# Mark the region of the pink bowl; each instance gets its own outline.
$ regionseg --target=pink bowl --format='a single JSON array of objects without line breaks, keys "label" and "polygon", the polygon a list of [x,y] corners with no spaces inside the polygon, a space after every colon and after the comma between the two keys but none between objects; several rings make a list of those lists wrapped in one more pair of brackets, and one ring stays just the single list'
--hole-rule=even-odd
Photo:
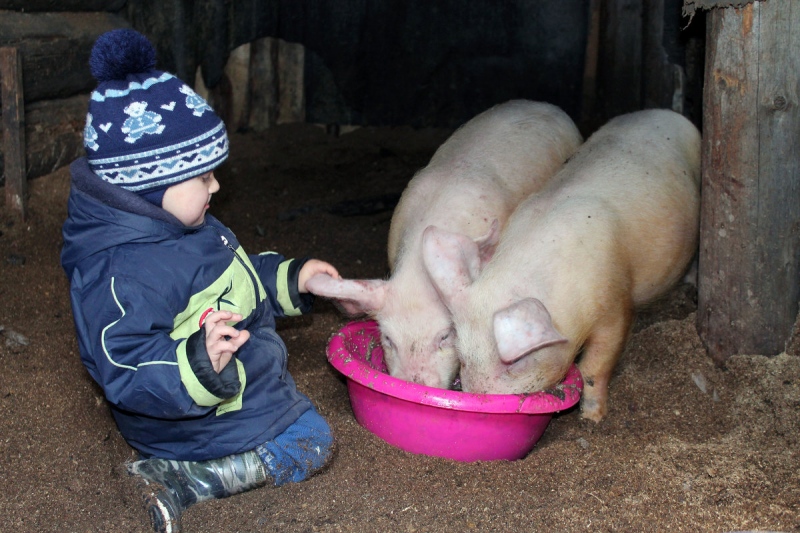
[{"label": "pink bowl", "polygon": [[554,389],[529,394],[497,395],[475,394],[424,386],[392,377],[386,373],[378,325],[373,321],[349,323],[330,339],[327,350],[327,358],[332,365],[347,378],[348,391],[355,418],[361,425],[390,444],[412,453],[448,458],[460,461],[517,460],[527,455],[544,432],[554,413],[570,408],[579,401],[583,385],[579,370],[573,365],[562,382]]}]

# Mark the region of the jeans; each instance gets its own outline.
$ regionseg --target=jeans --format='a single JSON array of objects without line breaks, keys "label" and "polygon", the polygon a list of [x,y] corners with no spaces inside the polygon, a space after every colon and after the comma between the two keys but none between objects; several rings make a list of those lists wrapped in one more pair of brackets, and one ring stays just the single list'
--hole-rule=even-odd
[{"label": "jeans", "polygon": [[299,482],[306,479],[326,465],[332,456],[334,439],[330,427],[322,416],[312,407],[304,413],[290,426],[282,433],[273,439],[254,448],[277,486],[290,482]]}]

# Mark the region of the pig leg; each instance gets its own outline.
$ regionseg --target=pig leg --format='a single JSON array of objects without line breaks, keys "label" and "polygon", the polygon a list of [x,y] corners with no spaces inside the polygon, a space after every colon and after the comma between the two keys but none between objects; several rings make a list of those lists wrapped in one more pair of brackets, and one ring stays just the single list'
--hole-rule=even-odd
[{"label": "pig leg", "polygon": [[594,330],[584,345],[581,359],[578,365],[584,381],[584,387],[581,400],[581,416],[598,423],[607,413],[608,385],[614,368],[625,345],[633,319],[632,307],[628,306],[620,313],[616,313],[597,324]]}]

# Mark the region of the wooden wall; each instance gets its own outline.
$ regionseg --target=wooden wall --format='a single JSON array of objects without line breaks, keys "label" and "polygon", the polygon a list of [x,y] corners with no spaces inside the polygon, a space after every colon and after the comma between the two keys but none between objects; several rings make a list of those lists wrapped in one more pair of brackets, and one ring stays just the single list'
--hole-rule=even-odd
[{"label": "wooden wall", "polygon": [[[22,93],[24,104],[23,120],[19,123],[20,137],[24,138],[24,163],[25,180],[52,172],[83,154],[82,135],[88,101],[88,92],[96,85],[88,66],[88,59],[92,44],[100,34],[114,28],[128,26],[127,21],[113,11],[124,5],[124,0],[51,1],[47,0],[0,0],[0,47],[11,47],[18,50],[21,64]],[[4,169],[4,149],[0,153],[0,168]]]},{"label": "wooden wall", "polygon": [[[550,101],[564,108],[587,133],[615,114],[645,107],[684,106],[688,75],[685,32],[679,29],[680,0],[543,0],[535,3],[519,0],[499,4],[477,1],[447,0],[433,4],[403,0],[319,0],[311,10],[308,3],[283,0],[69,0],[0,0],[0,45],[14,44],[22,55],[24,100],[31,114],[25,124],[28,179],[49,172],[81,154],[80,136],[85,112],[80,99],[95,86],[86,62],[94,39],[109,28],[131,26],[147,34],[158,50],[158,68],[172,72],[206,93],[231,129],[262,128],[284,121],[301,120],[329,124],[442,126],[455,127],[491,105],[516,97]],[[245,68],[236,67],[237,55],[247,57]]]},{"label": "wooden wall", "polygon": [[[230,52],[239,46],[266,37],[304,47],[303,73],[307,121],[322,123],[455,127],[497,102],[520,97],[551,101],[579,119],[588,4],[583,0],[512,0],[501,2],[481,0],[440,0],[436,2],[397,0],[319,0],[313,3],[284,0],[243,0],[232,2],[201,0],[191,3],[191,10],[182,0],[141,0],[127,4],[127,18],[154,40],[162,53],[163,66],[179,74],[183,79],[192,80],[199,64],[205,86],[214,89],[222,80]],[[161,15],[181,12],[183,17],[177,24],[167,22]]]},{"label": "wooden wall", "polygon": [[591,5],[591,25],[587,42],[587,61],[585,66],[584,97],[581,120],[583,131],[592,131],[614,116],[646,108],[663,108],[672,109],[687,116],[699,127],[701,123],[701,100],[703,80],[703,59],[705,43],[704,16],[701,12],[691,23],[681,16],[682,0],[592,0]]}]

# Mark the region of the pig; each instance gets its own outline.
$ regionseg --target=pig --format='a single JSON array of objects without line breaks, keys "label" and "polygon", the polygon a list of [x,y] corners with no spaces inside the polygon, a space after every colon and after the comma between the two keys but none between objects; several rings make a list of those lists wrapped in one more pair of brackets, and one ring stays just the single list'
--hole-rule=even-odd
[{"label": "pig", "polygon": [[551,389],[560,382],[577,356],[584,383],[581,405],[581,417],[598,422],[607,414],[608,384],[614,367],[626,343],[636,308],[659,297],[681,279],[697,248],[699,228],[700,134],[693,124],[680,114],[666,110],[647,110],[619,116],[595,132],[543,189],[525,199],[511,216],[490,261],[482,263],[477,245],[467,236],[439,226],[428,226],[423,233],[423,263],[452,316],[462,388],[465,392],[515,394]]},{"label": "pig", "polygon": [[428,165],[415,175],[402,194],[391,221],[388,242],[389,279],[336,280],[324,275],[309,279],[308,291],[335,300],[342,311],[352,316],[366,315],[378,321],[388,372],[394,377],[433,387],[450,388],[458,371],[458,361],[454,352],[452,326],[449,314],[423,267],[421,243],[423,230],[431,225],[462,234],[474,243],[482,261],[488,260],[511,212],[524,197],[541,188],[582,143],[582,136],[573,122],[563,110],[551,104],[522,100],[514,100],[489,108],[458,129],[438,148]]}]

